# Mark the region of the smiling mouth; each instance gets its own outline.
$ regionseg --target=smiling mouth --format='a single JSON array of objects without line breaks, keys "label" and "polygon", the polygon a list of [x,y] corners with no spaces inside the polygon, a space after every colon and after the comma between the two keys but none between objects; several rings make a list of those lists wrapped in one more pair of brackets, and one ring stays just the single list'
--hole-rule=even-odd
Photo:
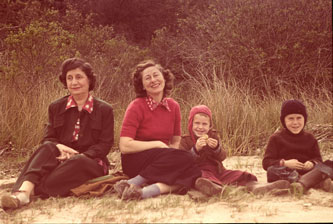
[{"label": "smiling mouth", "polygon": [[151,88],[156,88],[160,86],[160,84],[154,84],[156,85],[152,85]]}]

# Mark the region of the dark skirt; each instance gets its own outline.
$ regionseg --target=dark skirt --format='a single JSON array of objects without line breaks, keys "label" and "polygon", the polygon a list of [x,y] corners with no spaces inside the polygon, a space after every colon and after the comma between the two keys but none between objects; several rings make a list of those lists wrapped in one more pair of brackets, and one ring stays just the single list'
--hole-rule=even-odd
[{"label": "dark skirt", "polygon": [[229,185],[244,186],[249,182],[253,181],[257,181],[257,177],[250,173],[244,171],[236,170],[224,170],[220,173],[219,174],[217,166],[209,165],[211,164],[205,164],[207,165],[202,165],[200,166],[202,173],[202,177],[210,180],[220,185]]},{"label": "dark skirt", "polygon": [[178,185],[184,187],[188,189],[193,187],[196,179],[201,176],[201,172],[198,166],[196,165],[192,156],[189,152],[182,150],[170,148],[155,148],[132,154],[121,154],[122,166],[123,172],[131,178],[140,175],[145,178],[149,180],[150,183],[156,183],[160,182],[169,185]]},{"label": "dark skirt", "polygon": [[36,195],[41,195],[42,197],[57,196],[65,196],[69,195],[71,189],[76,187],[91,179],[104,175],[103,167],[95,160],[79,154],[63,162],[59,162],[56,158],[60,153],[57,147],[52,143],[48,143],[40,146],[33,154],[25,165],[12,190],[13,192],[18,191],[23,182],[27,180],[35,184],[34,191]]}]

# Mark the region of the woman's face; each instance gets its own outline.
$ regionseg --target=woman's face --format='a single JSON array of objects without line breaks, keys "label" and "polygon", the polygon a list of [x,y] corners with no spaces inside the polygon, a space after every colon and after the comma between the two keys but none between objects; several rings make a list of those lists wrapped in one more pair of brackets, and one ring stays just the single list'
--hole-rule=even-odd
[{"label": "woman's face", "polygon": [[77,69],[70,70],[67,72],[66,77],[66,81],[67,87],[69,91],[72,96],[76,96],[89,93],[89,79],[85,73],[79,68],[75,68]]},{"label": "woman's face", "polygon": [[161,72],[156,66],[151,66],[142,71],[142,81],[144,90],[146,90],[147,94],[147,95],[154,96],[162,94],[163,96],[163,93],[165,85],[165,80],[162,73]]}]

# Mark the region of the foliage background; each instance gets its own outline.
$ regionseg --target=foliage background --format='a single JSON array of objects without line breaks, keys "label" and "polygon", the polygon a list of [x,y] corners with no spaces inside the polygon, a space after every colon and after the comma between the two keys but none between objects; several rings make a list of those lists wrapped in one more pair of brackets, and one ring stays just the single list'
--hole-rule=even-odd
[{"label": "foliage background", "polygon": [[131,69],[143,59],[154,58],[164,66],[171,69],[176,77],[176,88],[171,95],[181,104],[183,133],[185,133],[188,113],[191,107],[197,104],[206,104],[213,110],[215,127],[221,134],[223,144],[230,154],[250,155],[261,151],[269,136],[280,126],[279,112],[282,101],[291,98],[301,99],[308,106],[309,118],[308,124],[333,124],[332,99],[332,1],[326,0],[233,0],[168,0],[162,1],[142,0],[0,0],[0,147],[11,142],[16,156],[23,156],[32,151],[42,138],[44,126],[47,118],[47,107],[53,100],[66,94],[57,78],[61,62],[68,57],[81,57],[91,62],[98,77],[98,84],[94,94],[112,104],[115,112],[115,150],[117,146],[122,118],[127,105],[134,97],[131,81]]}]

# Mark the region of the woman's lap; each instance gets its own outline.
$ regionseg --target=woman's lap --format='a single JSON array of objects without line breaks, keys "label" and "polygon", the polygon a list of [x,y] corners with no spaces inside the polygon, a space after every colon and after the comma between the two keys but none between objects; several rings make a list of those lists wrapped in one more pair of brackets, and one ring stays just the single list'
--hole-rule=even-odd
[{"label": "woman's lap", "polygon": [[66,196],[69,192],[69,190],[80,185],[90,179],[103,175],[103,168],[94,160],[82,155],[77,155],[66,161],[61,163],[56,158],[59,154],[56,146],[52,143],[42,145],[35,153],[34,153],[25,166],[15,184],[12,191],[17,191],[23,182],[27,180],[35,184],[35,193],[47,196]]},{"label": "woman's lap", "polygon": [[128,154],[122,155],[122,162],[123,172],[130,177],[133,177],[139,174],[147,179],[152,182],[160,182],[171,185],[181,185],[187,187],[191,187],[194,183],[195,179],[201,175],[200,169],[196,166],[192,157],[188,152],[181,150],[169,148],[156,148],[133,154]]}]

